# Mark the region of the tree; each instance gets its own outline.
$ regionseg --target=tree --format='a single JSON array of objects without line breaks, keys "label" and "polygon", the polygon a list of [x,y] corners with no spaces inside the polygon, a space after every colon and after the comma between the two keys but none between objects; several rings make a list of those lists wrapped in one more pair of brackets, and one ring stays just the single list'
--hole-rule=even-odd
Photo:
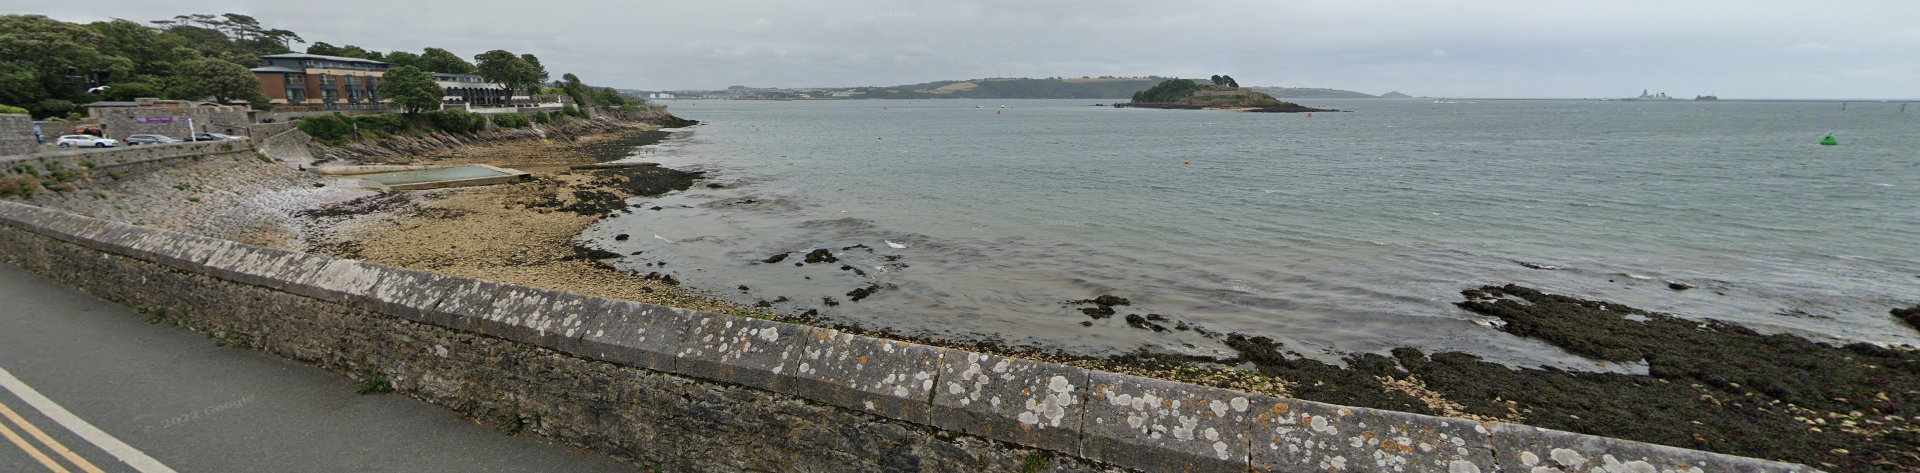
[{"label": "tree", "polygon": [[1134,101],[1142,103],[1171,103],[1190,96],[1202,87],[1189,79],[1173,79],[1162,82],[1147,90],[1139,92],[1135,96]]},{"label": "tree", "polygon": [[428,72],[456,74],[472,74],[475,70],[474,66],[448,50],[436,48],[426,48],[420,56],[417,62],[417,66]]},{"label": "tree", "polygon": [[510,90],[525,90],[537,85],[545,79],[543,71],[523,58],[505,50],[494,50],[475,56],[477,73],[487,80],[503,84]]},{"label": "tree", "polygon": [[386,97],[392,99],[392,103],[403,108],[407,114],[415,114],[432,109],[438,109],[446,92],[438,84],[429,73],[412,66],[401,66],[387,71],[383,76],[385,81],[381,90]]},{"label": "tree", "polygon": [[305,52],[307,54],[333,56],[341,56],[341,48],[335,46],[325,42],[315,42],[308,47]]},{"label": "tree", "polygon": [[352,45],[341,46],[339,56],[364,59],[373,60],[377,60],[378,53],[369,51],[360,47]]},{"label": "tree", "polygon": [[228,13],[222,15],[198,14],[180,15],[171,20],[152,21],[166,31],[188,37],[194,47],[213,57],[217,57],[239,64],[256,64],[259,56],[291,52],[290,44],[305,41],[296,34],[285,29],[269,29],[261,25],[257,19],[247,15]]},{"label": "tree", "polygon": [[1221,82],[1228,86],[1237,88],[1241,86],[1230,76],[1226,75],[1221,76]]},{"label": "tree", "polygon": [[549,73],[536,56],[529,54],[522,54],[521,59],[531,65],[537,72],[537,79],[533,82],[536,84],[544,82],[549,79]]},{"label": "tree", "polygon": [[402,51],[394,51],[385,55],[385,61],[395,67],[408,66],[420,67],[421,56],[410,52]]},{"label": "tree", "polygon": [[236,99],[244,99],[256,104],[262,103],[266,100],[262,91],[260,82],[247,67],[220,59],[209,58],[182,62],[179,74],[191,84],[188,89],[201,96],[211,96],[219,103],[225,105]]},{"label": "tree", "polygon": [[99,36],[100,40],[93,46],[102,54],[124,58],[131,61],[132,67],[126,74],[116,75],[112,85],[119,87],[121,82],[149,82],[173,74],[173,68],[178,62],[197,57],[186,38],[135,22],[117,19],[87,24],[86,28]]},{"label": "tree", "polygon": [[0,80],[16,81],[30,77],[35,87],[27,87],[23,84],[0,84],[0,89],[28,88],[20,92],[26,97],[0,97],[0,102],[27,103],[21,99],[64,98],[79,95],[86,85],[101,85],[89,83],[86,79],[106,77],[132,70],[133,62],[125,58],[103,54],[94,45],[103,41],[99,35],[77,24],[67,23],[37,15],[0,15],[0,65]]},{"label": "tree", "polygon": [[1226,85],[1221,75],[1212,75],[1210,80],[1213,85]]}]

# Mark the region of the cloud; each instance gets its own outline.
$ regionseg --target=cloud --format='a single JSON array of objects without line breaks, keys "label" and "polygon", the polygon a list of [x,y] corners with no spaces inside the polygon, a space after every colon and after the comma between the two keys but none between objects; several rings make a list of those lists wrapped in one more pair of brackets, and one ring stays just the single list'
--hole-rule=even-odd
[{"label": "cloud", "polygon": [[711,89],[734,85],[801,87],[889,85],[989,77],[1010,68],[1018,76],[1148,75],[1198,77],[1229,73],[1244,85],[1310,85],[1377,93],[1393,90],[1455,96],[1610,97],[1652,86],[1676,94],[1719,92],[1722,97],[1915,97],[1920,83],[1891,75],[1848,75],[1813,84],[1795,70],[1854,70],[1920,62],[1920,3],[1912,0],[1834,0],[1825,3],[1734,0],[1616,0],[1597,2],[1371,0],[1366,2],[1217,0],[1201,8],[1171,8],[1162,0],[1105,0],[1093,9],[1083,3],[992,0],[905,3],[885,0],[730,0],[717,6],[694,2],[608,2],[589,0],[544,0],[541,9],[578,14],[514,16],[510,28],[501,27],[500,13],[522,10],[526,3],[494,0],[412,0],[399,10],[388,0],[331,0],[323,3],[210,0],[190,5],[142,0],[98,0],[82,3],[39,2],[13,11],[83,22],[118,17],[140,22],[189,13],[244,13],[312,40],[390,51],[441,47],[468,57],[493,48],[538,55],[554,74],[572,72],[595,84],[650,90]]},{"label": "cloud", "polygon": [[1784,52],[1792,54],[1855,54],[1857,51],[1851,48],[1842,47],[1818,42],[1806,42],[1791,45],[1783,49]]},{"label": "cloud", "polygon": [[771,21],[765,18],[759,18],[755,20],[738,27],[738,29],[745,32],[754,33],[762,32],[770,28],[773,24]]}]

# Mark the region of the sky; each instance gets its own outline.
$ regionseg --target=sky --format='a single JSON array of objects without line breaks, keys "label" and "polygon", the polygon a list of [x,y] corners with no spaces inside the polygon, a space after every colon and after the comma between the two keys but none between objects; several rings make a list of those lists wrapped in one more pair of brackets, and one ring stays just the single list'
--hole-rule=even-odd
[{"label": "sky", "polygon": [[1920,0],[1659,0],[1506,0],[1472,1],[1315,0],[1177,2],[1126,0],[1076,1],[649,1],[331,0],[310,2],[98,0],[87,2],[0,0],[0,12],[41,14],[77,23],[112,18],[146,21],[190,13],[244,13],[313,41],[386,51],[441,47],[468,57],[493,49],[536,54],[556,77],[569,71],[598,86],[651,90],[721,89],[728,86],[779,87],[881,86],[991,77],[1169,76],[1193,78],[1227,73],[1243,85],[1335,88],[1377,94],[1393,91],[1433,97],[1625,97],[1649,90],[1687,98],[1710,93],[1726,98],[1920,98]]}]

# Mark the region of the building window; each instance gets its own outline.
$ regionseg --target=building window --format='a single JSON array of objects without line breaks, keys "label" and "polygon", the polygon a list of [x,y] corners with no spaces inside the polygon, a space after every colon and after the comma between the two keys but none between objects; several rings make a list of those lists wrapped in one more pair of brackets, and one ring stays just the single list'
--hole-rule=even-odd
[{"label": "building window", "polygon": [[297,103],[304,102],[306,99],[305,93],[303,88],[289,88],[287,91],[287,100],[291,103]]}]

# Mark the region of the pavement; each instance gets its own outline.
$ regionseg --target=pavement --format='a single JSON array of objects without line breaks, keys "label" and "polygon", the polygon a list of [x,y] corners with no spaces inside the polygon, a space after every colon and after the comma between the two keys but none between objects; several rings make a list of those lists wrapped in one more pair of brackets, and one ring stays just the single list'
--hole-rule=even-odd
[{"label": "pavement", "polygon": [[203,335],[164,324],[151,324],[130,309],[66,287],[11,266],[0,264],[0,473],[29,472],[435,472],[636,471],[635,467],[602,455],[570,449],[528,436],[508,436],[493,427],[461,418],[450,410],[397,394],[358,395],[358,384],[348,378],[253,350],[221,347]]}]

